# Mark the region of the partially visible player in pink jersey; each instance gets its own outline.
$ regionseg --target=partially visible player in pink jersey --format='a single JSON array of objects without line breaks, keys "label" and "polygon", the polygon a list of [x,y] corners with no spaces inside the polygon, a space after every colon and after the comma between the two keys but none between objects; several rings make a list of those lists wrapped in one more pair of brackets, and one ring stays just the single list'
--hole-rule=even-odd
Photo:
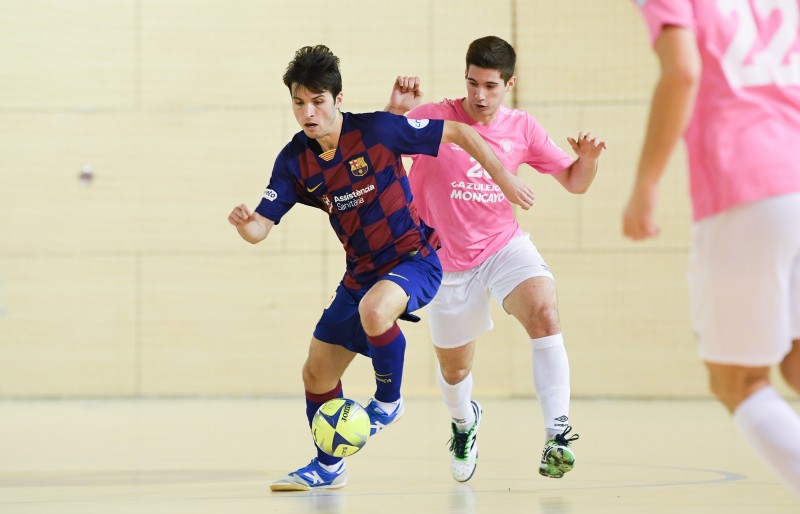
[{"label": "partially visible player in pink jersey", "polygon": [[699,353],[709,370],[711,391],[729,410],[743,438],[794,492],[800,494],[800,416],[770,385],[769,368],[777,364],[790,387],[800,392],[800,164],[797,157],[800,140],[800,3],[796,0],[766,2],[757,0],[641,0],[637,2],[661,65],[661,76],[654,92],[648,126],[633,191],[623,216],[623,233],[634,241],[658,235],[659,229],[653,219],[659,194],[659,183],[670,154],[683,133],[688,153],[694,224],[690,270],[690,293]]},{"label": "partially visible player in pink jersey", "polygon": [[[558,479],[573,468],[575,457],[569,443],[578,437],[570,436],[569,413],[570,394],[569,365],[561,332],[554,277],[528,236],[519,227],[511,205],[480,164],[455,144],[441,145],[437,160],[416,155],[410,173],[411,188],[422,218],[436,228],[443,245],[438,252],[445,274],[439,291],[429,307],[431,333],[440,366],[439,383],[443,398],[452,418],[451,469],[456,481],[468,481],[475,471],[478,451],[476,438],[482,415],[480,404],[472,400],[472,367],[476,338],[493,328],[488,304],[491,296],[522,324],[531,339],[534,382],[544,419],[545,443],[539,466],[539,474]],[[507,169],[515,172],[521,164],[528,164],[540,172],[552,175],[568,191],[579,195],[587,191],[595,176],[599,156],[606,143],[589,133],[580,133],[576,139],[567,138],[578,159],[563,152],[528,112],[504,107],[503,100],[516,84],[514,47],[498,37],[490,36],[474,40],[467,50],[465,75],[467,96],[419,106],[421,94],[417,77],[397,77],[388,110],[416,119],[440,119],[461,121],[477,129]]]}]

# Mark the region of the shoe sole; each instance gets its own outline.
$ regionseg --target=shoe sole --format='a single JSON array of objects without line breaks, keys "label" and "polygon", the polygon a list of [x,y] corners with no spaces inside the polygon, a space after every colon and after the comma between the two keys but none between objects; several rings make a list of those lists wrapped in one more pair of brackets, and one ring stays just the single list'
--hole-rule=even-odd
[{"label": "shoe sole", "polygon": [[452,477],[458,482],[463,483],[468,481],[473,477],[475,472],[477,468],[478,458],[478,453],[476,453],[476,461],[475,466],[472,470],[471,474],[467,477],[462,480],[454,476]]},{"label": "shoe sole", "polygon": [[546,467],[539,467],[539,474],[546,477],[558,479],[563,477],[567,473],[573,469],[575,461],[568,462],[554,455],[548,455]]},{"label": "shoe sole", "polygon": [[338,489],[343,487],[346,485],[346,481],[338,484],[326,486],[318,486],[314,487],[306,486],[300,484],[282,483],[274,483],[270,485],[271,491],[305,491],[321,489]]}]

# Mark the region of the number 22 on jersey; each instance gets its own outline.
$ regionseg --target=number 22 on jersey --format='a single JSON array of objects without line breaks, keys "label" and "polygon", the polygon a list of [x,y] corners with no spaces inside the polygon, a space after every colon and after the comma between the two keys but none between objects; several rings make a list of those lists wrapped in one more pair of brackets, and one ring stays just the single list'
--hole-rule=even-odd
[{"label": "number 22 on jersey", "polygon": [[[773,84],[781,86],[800,85],[800,52],[793,50],[800,35],[800,11],[797,0],[753,0],[753,9],[749,0],[717,0],[716,2],[721,14],[727,18],[735,15],[738,24],[735,34],[724,55],[722,65],[728,81],[733,87],[747,87],[764,86]],[[779,26],[764,44],[763,48],[755,49],[759,36],[756,16],[761,20],[767,20],[776,10],[779,16]]]}]

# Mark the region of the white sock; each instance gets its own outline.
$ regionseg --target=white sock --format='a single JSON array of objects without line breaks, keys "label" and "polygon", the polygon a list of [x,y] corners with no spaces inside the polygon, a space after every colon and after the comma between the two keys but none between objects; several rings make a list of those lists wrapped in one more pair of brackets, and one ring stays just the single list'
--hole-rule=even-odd
[{"label": "white sock", "polygon": [[534,384],[541,408],[544,420],[546,440],[550,440],[554,435],[563,433],[569,423],[570,383],[568,358],[561,333],[532,340],[532,365]]},{"label": "white sock", "polygon": [[733,414],[733,421],[742,436],[761,458],[795,494],[800,495],[800,417],[784,399],[769,385],[757,391],[740,403]]},{"label": "white sock", "polygon": [[342,458],[340,461],[336,463],[331,465],[327,465],[320,462],[319,463],[319,464],[325,471],[330,472],[337,473],[344,468],[344,461]]},{"label": "white sock", "polygon": [[451,385],[446,382],[439,366],[438,371],[438,382],[441,393],[450,415],[458,430],[462,432],[466,432],[472,427],[476,420],[476,416],[471,403],[471,397],[473,381],[471,373],[464,379],[455,385]]},{"label": "white sock", "polygon": [[400,405],[402,401],[402,397],[394,402],[382,402],[377,400],[373,398],[374,402],[388,415],[392,415]]}]

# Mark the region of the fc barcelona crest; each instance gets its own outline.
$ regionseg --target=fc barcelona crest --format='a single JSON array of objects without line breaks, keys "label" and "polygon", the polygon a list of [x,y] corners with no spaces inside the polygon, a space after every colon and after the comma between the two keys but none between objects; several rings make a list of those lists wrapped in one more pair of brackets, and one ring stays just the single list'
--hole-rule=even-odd
[{"label": "fc barcelona crest", "polygon": [[368,170],[368,165],[366,162],[364,157],[358,157],[349,161],[350,170],[353,175],[357,177],[360,177],[366,174]]}]

